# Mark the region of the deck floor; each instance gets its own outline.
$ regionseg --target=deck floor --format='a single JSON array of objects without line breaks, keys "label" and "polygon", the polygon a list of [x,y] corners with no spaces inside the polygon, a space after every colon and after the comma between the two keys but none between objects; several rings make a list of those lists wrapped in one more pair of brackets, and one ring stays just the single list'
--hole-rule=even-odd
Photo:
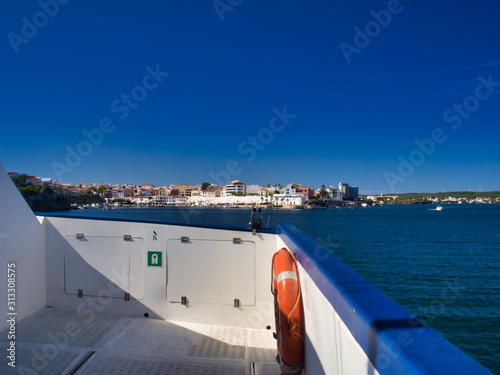
[{"label": "deck floor", "polygon": [[[16,324],[16,368],[8,367],[6,355],[2,355],[0,361],[0,374],[45,374],[49,375],[86,374],[98,375],[177,374],[223,375],[228,374],[249,374],[252,362],[259,375],[273,375],[281,373],[275,359],[276,353],[275,344],[271,331],[166,321],[147,318],[135,318],[96,313],[92,310],[83,310],[79,313],[46,308]],[[0,348],[5,353],[8,346],[7,330],[0,334]]]}]

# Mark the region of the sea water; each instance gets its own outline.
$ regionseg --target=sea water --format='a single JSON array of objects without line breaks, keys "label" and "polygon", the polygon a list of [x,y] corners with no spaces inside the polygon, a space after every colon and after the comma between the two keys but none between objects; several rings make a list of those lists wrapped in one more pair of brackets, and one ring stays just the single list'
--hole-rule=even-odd
[{"label": "sea water", "polygon": [[[274,227],[279,224],[292,224],[315,240],[385,293],[480,363],[495,373],[500,374],[500,205],[443,205],[443,211],[435,211],[435,205],[395,205],[350,209],[286,210],[264,210],[263,225]],[[195,223],[248,226],[250,210],[233,208],[141,207],[102,210],[94,209],[71,211],[70,214],[93,216],[120,217]]]}]

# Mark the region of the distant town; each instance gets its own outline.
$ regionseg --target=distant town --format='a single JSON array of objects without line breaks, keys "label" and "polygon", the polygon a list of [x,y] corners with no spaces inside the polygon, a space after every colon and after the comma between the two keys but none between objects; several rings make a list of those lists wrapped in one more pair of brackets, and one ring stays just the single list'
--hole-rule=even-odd
[{"label": "distant town", "polygon": [[199,185],[187,184],[156,186],[148,183],[140,185],[97,183],[88,183],[84,181],[77,186],[65,183],[60,183],[50,178],[43,178],[9,171],[9,176],[13,179],[17,186],[30,186],[48,187],[55,191],[72,194],[89,194],[98,195],[107,204],[127,204],[157,206],[184,205],[199,206],[246,206],[267,205],[280,206],[284,208],[295,208],[306,204],[316,199],[340,203],[360,201],[358,187],[341,182],[336,186],[322,186],[316,189],[295,183],[291,183],[285,186],[280,184],[270,185],[247,185],[241,181],[234,180],[223,186],[205,182]]},{"label": "distant town", "polygon": [[[105,205],[170,206],[240,207],[253,207],[257,206],[277,208],[313,208],[369,206],[396,203],[404,204],[447,203],[500,203],[500,192],[490,192],[477,196],[470,192],[454,193],[437,193],[433,195],[418,193],[391,195],[370,195],[360,196],[358,187],[341,181],[337,186],[322,186],[314,188],[296,183],[267,185],[246,184],[239,180],[232,180],[224,186],[204,182],[200,184],[175,184],[163,186],[156,186],[148,183],[140,185],[100,183],[88,183],[84,181],[77,186],[66,183],[60,183],[50,178],[43,178],[9,171],[9,175],[33,209],[39,210],[61,209],[65,199],[68,207],[76,208],[95,207]],[[49,199],[49,205],[42,199],[44,195]]]}]

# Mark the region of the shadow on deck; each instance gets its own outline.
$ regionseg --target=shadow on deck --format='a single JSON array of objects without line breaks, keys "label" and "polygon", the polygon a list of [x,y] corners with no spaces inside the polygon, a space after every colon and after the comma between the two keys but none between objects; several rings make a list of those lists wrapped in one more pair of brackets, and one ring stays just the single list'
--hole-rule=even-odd
[{"label": "shadow on deck", "polygon": [[[179,322],[175,322],[146,318],[134,318],[115,315],[96,313],[92,310],[76,312],[46,308],[16,324],[15,340],[16,356],[15,368],[8,366],[8,359],[4,355],[0,361],[3,374],[48,374],[52,375],[81,374],[103,375],[170,374],[250,374],[250,365],[254,362],[259,374],[280,374],[279,365],[275,362],[276,350],[269,338],[271,331]],[[10,346],[7,331],[3,331],[0,335],[0,347],[5,353]]]}]

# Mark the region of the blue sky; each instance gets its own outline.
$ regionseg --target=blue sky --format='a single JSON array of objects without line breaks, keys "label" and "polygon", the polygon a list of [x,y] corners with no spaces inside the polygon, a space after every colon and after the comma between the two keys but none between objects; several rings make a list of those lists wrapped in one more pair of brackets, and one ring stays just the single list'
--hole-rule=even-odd
[{"label": "blue sky", "polygon": [[347,2],[315,1],[307,3],[295,1],[129,1],[88,2],[80,0],[43,0],[35,2],[7,0],[2,6],[0,53],[0,161],[7,170],[30,173],[71,183],[90,182],[171,184],[178,183],[224,182],[228,177],[259,184],[295,182],[315,187],[346,182],[360,187],[361,193],[500,189],[500,105],[500,22],[500,4],[490,1],[365,1]]}]

